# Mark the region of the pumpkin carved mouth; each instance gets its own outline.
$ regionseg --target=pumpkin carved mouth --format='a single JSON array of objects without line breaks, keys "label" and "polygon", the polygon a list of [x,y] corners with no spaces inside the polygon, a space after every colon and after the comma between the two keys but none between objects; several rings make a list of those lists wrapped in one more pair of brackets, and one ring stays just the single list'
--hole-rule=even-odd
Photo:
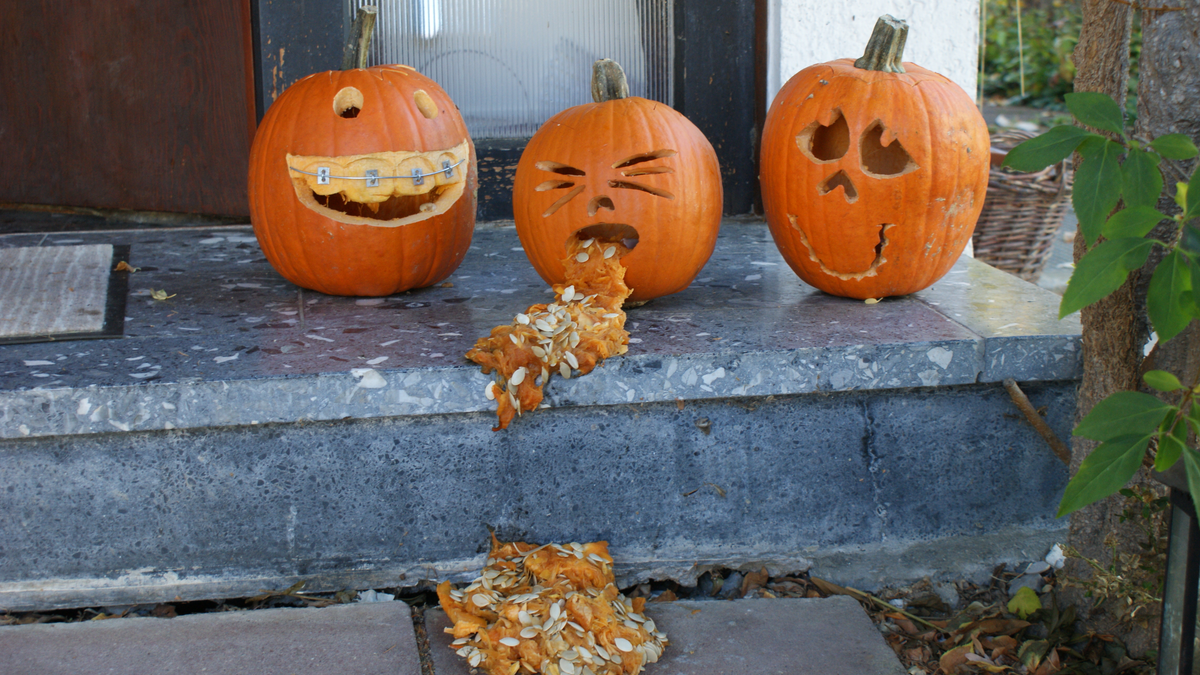
[{"label": "pumpkin carved mouth", "polygon": [[432,152],[392,151],[337,157],[287,155],[286,160],[297,197],[307,208],[338,222],[383,227],[398,227],[425,220],[446,212],[463,194],[469,169],[470,143],[465,140],[454,148]]},{"label": "pumpkin carved mouth", "polygon": [[594,239],[605,242],[620,243],[627,249],[631,250],[636,247],[639,239],[638,231],[633,227],[627,224],[602,222],[587,226],[575,231],[567,240],[568,248],[572,240],[585,240]]},{"label": "pumpkin carved mouth", "polygon": [[801,241],[807,250],[811,260],[818,264],[823,273],[847,281],[855,281],[875,276],[880,266],[888,261],[884,256],[884,251],[889,242],[886,234],[895,224],[883,224],[879,226],[879,241],[875,247],[875,257],[865,270],[858,272],[842,272],[830,268],[819,257],[802,228],[798,225],[796,216],[788,214],[788,218],[791,225],[798,233]]}]

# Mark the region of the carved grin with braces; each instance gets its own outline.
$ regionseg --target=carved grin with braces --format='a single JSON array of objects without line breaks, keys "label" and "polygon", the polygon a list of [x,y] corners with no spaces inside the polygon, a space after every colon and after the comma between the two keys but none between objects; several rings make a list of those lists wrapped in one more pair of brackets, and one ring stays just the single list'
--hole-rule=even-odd
[{"label": "carved grin with braces", "polygon": [[339,222],[384,227],[398,227],[421,221],[446,212],[462,195],[466,185],[470,153],[469,142],[465,140],[454,148],[431,152],[391,151],[336,157],[301,156],[288,154],[286,160],[297,197],[307,208]]}]

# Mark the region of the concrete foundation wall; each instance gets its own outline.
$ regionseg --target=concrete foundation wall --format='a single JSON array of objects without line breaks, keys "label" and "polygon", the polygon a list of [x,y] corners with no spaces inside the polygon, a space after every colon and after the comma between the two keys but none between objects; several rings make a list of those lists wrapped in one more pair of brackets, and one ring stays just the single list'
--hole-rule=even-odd
[{"label": "concrete foundation wall", "polygon": [[[1039,558],[1061,532],[1053,514],[1068,472],[1020,415],[999,384],[926,389],[818,394],[689,402],[547,409],[495,435],[487,413],[0,441],[0,533],[0,609],[242,596],[307,578],[307,590],[403,586],[478,570],[491,528],[502,538],[534,542],[609,540],[625,583],[668,576],[687,583],[713,565],[795,571],[815,566],[823,578],[866,587],[924,576],[978,574],[997,561]],[[1067,436],[1074,404],[1074,383],[1028,384],[1027,392],[1062,438]]]}]

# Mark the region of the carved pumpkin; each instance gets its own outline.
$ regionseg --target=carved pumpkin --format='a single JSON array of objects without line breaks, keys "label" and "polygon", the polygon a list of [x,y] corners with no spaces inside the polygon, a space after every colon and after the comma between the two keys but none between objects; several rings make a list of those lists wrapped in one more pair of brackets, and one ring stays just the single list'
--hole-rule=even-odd
[{"label": "carved pumpkin", "polygon": [[688,119],[664,104],[629,95],[624,75],[617,63],[603,59],[594,65],[592,92],[595,102],[570,108],[551,117],[531,138],[521,157],[515,175],[513,199],[515,226],[529,260],[548,284],[564,283],[563,259],[570,239],[575,237],[624,242],[631,250],[623,260],[632,301],[642,301],[684,290],[713,253],[722,211],[722,185],[716,153],[704,135]]},{"label": "carved pumpkin", "polygon": [[476,176],[474,148],[457,107],[437,84],[406,66],[380,66],[314,74],[293,84],[270,107],[255,136],[250,156],[249,191],[252,224],[265,256],[282,276],[302,287],[336,295],[379,296],[434,284],[451,274],[461,262],[470,243],[474,225]]},{"label": "carved pumpkin", "polygon": [[984,202],[989,170],[989,142],[986,124],[968,95],[948,78],[900,60],[908,25],[885,15],[877,24],[863,59],[843,59],[810,67],[793,76],[774,99],[764,127],[760,173],[765,213],[775,241],[787,263],[806,283],[832,294],[860,299],[904,295],[926,288],[949,271],[969,241]]}]

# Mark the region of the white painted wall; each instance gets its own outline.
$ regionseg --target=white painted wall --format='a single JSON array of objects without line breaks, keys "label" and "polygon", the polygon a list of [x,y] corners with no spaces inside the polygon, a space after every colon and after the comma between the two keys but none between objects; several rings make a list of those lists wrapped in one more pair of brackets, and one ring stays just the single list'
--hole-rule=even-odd
[{"label": "white painted wall", "polygon": [[975,99],[978,68],[979,4],[978,0],[845,0],[838,2],[827,0],[770,0],[768,26],[768,103],[779,89],[791,76],[810,65],[846,57],[858,58],[863,52],[877,18],[885,13],[908,22],[910,28],[903,60],[917,64],[946,76],[964,88],[971,98]]}]

